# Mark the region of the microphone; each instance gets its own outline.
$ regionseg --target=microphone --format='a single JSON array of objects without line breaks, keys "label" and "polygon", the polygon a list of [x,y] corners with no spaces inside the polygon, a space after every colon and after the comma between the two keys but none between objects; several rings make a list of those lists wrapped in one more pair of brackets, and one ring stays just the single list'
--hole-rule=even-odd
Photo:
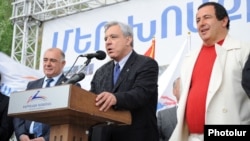
[{"label": "microphone", "polygon": [[84,79],[85,75],[84,73],[77,73],[79,74],[75,74],[64,83],[66,84],[74,84]]},{"label": "microphone", "polygon": [[100,50],[96,51],[96,53],[91,53],[83,55],[78,55],[81,57],[88,57],[86,58],[91,59],[95,57],[96,58],[99,60],[104,60],[106,57],[106,53],[104,51]]}]

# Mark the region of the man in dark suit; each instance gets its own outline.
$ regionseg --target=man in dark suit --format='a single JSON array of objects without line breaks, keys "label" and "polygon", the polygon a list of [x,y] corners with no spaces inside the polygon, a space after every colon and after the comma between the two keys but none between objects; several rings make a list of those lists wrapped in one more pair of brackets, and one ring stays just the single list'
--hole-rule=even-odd
[{"label": "man in dark suit", "polygon": [[[133,33],[131,27],[120,22],[110,22],[105,25],[105,45],[107,53],[112,60],[105,64],[96,71],[91,83],[91,92],[97,94],[96,101],[96,106],[98,106],[100,111],[106,112],[108,109],[113,108],[116,110],[130,110],[132,117],[132,124],[123,126],[110,125],[93,127],[93,131],[91,137],[92,141],[97,141],[96,137],[103,141],[158,141],[158,134],[156,113],[158,94],[158,73],[159,69],[156,61],[149,57],[137,54],[133,49]],[[121,72],[116,80],[112,80],[116,77],[112,75],[115,73],[114,67],[118,65],[116,64],[119,63],[119,67],[118,72]],[[98,133],[94,131],[101,131]]]},{"label": "man in dark suit", "polygon": [[242,79],[241,83],[243,88],[250,99],[250,72],[249,74],[250,68],[250,53],[248,57],[248,58],[244,66],[242,73]]},{"label": "man in dark suit", "polygon": [[[58,48],[51,48],[47,50],[46,50],[44,54],[43,61],[43,71],[45,75],[45,77],[39,79],[34,81],[29,82],[27,86],[27,90],[32,89],[41,88],[45,87],[47,83],[46,81],[51,79],[52,77],[53,81],[49,84],[51,85],[49,86],[60,85],[67,80],[63,73],[63,69],[66,63],[65,58],[65,54]],[[49,141],[49,137],[50,129],[49,125],[43,124],[42,122],[41,135],[37,135],[34,130],[33,128],[36,122],[34,121],[25,120],[20,118],[14,118],[14,120],[15,134],[18,141],[28,141],[31,139],[36,139],[36,141]]]},{"label": "man in dark suit", "polygon": [[[3,141],[9,141],[9,140],[13,133],[14,129],[12,119],[13,121],[13,118],[9,116],[8,115],[8,109],[9,101],[9,97],[5,95],[0,92],[0,140]],[[0,76],[0,82],[1,80],[1,74]]]},{"label": "man in dark suit", "polygon": [[[157,120],[159,133],[160,137],[160,141],[168,141],[177,123],[177,104],[176,106],[169,108],[161,110],[158,113]],[[173,94],[176,98],[177,102],[178,103],[180,95],[180,79],[179,77],[174,81],[173,86]]]}]

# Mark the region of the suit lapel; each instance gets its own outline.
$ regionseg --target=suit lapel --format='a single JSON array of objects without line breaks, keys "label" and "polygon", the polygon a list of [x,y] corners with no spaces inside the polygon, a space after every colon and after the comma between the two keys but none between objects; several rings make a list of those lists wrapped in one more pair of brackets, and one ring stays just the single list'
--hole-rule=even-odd
[{"label": "suit lapel", "polygon": [[41,78],[43,79],[39,79],[37,83],[38,84],[34,86],[37,88],[42,88],[43,87],[43,83],[45,78]]},{"label": "suit lapel", "polygon": [[[190,86],[192,75],[194,67],[195,64],[198,56],[201,49],[200,47],[199,49],[193,52],[191,52],[188,54],[186,56],[183,60],[183,65],[182,63],[184,69],[181,70],[182,72],[181,78],[182,80],[185,84],[183,90],[186,91],[184,94],[188,95],[188,93]],[[185,95],[184,97],[186,97]]]},{"label": "suit lapel", "polygon": [[217,54],[216,59],[214,63],[213,70],[211,74],[208,90],[210,92],[207,92],[206,108],[207,108],[212,98],[220,86],[222,81],[222,78],[226,62],[227,52],[227,50],[226,50],[220,46],[216,44],[215,46],[216,54]]},{"label": "suit lapel", "polygon": [[131,70],[134,63],[136,59],[137,54],[133,51],[131,55],[125,64],[122,70],[121,71],[121,72],[116,83],[113,88],[113,92],[116,91],[116,90],[128,76],[130,71]]},{"label": "suit lapel", "polygon": [[[201,48],[198,49],[188,53],[183,60],[183,65],[182,67],[186,69],[181,69],[181,83],[182,83],[186,84],[181,86],[183,86],[179,103],[178,110],[181,111],[185,111],[187,99],[190,86],[192,74],[195,63],[201,49]],[[180,113],[180,122],[183,122],[185,115],[185,113]]]},{"label": "suit lapel", "polygon": [[[113,70],[114,70],[114,61],[112,60],[108,62],[105,65],[105,67],[101,67],[100,70],[97,70],[97,73],[100,73],[101,75],[98,75],[98,77],[94,76],[94,82],[96,83],[96,86],[95,86],[96,87],[95,90],[94,89],[95,93],[99,93],[103,91],[110,91],[110,92],[113,92],[114,89],[114,86],[113,86]],[[98,90],[98,91],[95,91],[95,90]]]},{"label": "suit lapel", "polygon": [[240,47],[237,43],[232,40],[230,36],[227,36],[224,41],[223,45],[221,46],[217,44],[216,45],[215,47],[217,56],[216,60],[214,64],[213,71],[211,75],[211,77],[209,87],[208,89],[211,91],[207,96],[206,108],[208,107],[210,102],[212,99],[212,98],[221,85],[222,84],[223,74],[225,70],[224,70],[226,66],[226,62],[228,59],[228,53],[230,50],[234,50],[239,48]]},{"label": "suit lapel", "polygon": [[55,85],[60,85],[64,83],[67,79],[64,75],[63,73],[59,78]]},{"label": "suit lapel", "polygon": [[[31,88],[42,88],[43,86],[44,81],[45,77],[43,78],[42,78],[38,80],[37,81],[36,83],[38,84],[33,86],[36,86]],[[59,79],[58,80],[55,85],[60,85],[64,83],[67,79],[64,75],[61,75]]]}]

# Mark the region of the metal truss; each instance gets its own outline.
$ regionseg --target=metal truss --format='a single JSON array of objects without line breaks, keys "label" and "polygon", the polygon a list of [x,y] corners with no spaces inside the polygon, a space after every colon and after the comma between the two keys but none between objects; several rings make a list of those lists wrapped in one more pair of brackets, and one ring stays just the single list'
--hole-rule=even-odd
[{"label": "metal truss", "polygon": [[66,16],[86,11],[91,10],[102,7],[116,4],[122,2],[129,1],[127,0],[13,0],[12,4],[13,8],[11,20],[14,26],[13,32],[12,49],[11,58],[27,66],[35,69],[38,68],[38,64],[40,52],[39,45],[41,33],[42,28],[41,23],[45,21],[52,20],[57,18]]}]

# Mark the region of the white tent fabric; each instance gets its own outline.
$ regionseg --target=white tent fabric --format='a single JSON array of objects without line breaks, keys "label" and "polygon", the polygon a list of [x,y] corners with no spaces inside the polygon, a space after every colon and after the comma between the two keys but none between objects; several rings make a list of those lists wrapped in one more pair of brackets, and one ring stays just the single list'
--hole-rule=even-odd
[{"label": "white tent fabric", "polygon": [[17,91],[22,91],[26,89],[26,86],[28,82],[34,80],[38,78],[43,77],[43,73],[41,71],[30,68],[19,63],[15,61],[5,54],[1,52],[0,53],[0,70],[1,78],[0,89],[2,93],[8,96],[10,96],[11,93]]}]

